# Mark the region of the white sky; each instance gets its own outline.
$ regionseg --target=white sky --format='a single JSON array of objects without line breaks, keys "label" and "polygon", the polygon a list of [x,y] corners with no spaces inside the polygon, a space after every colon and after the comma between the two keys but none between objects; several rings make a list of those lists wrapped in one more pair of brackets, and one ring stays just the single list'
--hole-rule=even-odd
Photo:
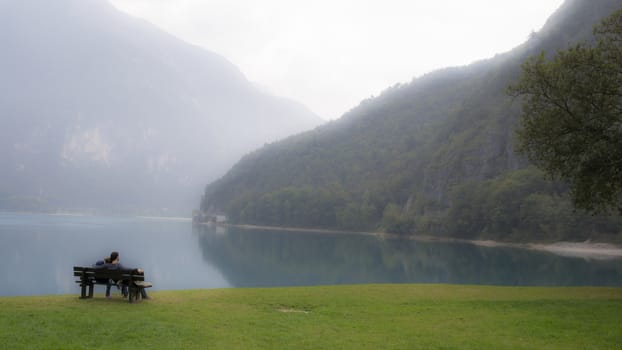
[{"label": "white sky", "polygon": [[413,78],[439,68],[463,65],[507,51],[524,42],[532,31],[539,30],[551,14],[562,4],[563,0],[310,0],[109,0],[120,10],[149,21],[181,39],[222,55],[240,68],[247,78],[273,94],[295,99],[304,104],[325,119],[335,119],[365,99],[399,82],[409,82]]}]

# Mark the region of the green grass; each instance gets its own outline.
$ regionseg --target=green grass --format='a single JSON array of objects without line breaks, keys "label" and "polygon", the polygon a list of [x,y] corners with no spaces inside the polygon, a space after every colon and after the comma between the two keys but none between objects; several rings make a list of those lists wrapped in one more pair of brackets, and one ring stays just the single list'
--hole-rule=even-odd
[{"label": "green grass", "polygon": [[100,293],[90,300],[78,300],[77,295],[34,297],[0,297],[0,347],[8,349],[128,349],[132,348],[159,349],[543,349],[622,349],[622,288],[530,288],[441,285],[361,285],[325,287],[172,291],[151,293],[155,299],[132,305],[118,296],[106,300]]}]

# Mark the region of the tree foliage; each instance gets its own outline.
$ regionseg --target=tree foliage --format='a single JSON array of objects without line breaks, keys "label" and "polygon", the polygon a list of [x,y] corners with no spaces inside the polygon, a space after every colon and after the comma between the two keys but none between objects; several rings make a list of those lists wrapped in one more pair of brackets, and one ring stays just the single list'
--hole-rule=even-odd
[{"label": "tree foliage", "polygon": [[564,180],[570,184],[573,202],[578,207],[593,212],[601,212],[613,207],[622,213],[622,10],[618,10],[595,28],[594,33],[597,40],[595,44],[583,44],[558,52],[553,59],[547,60],[543,52],[524,63],[522,79],[510,88],[511,94],[525,96],[521,125],[518,131],[518,148],[535,164],[543,169],[554,178]]}]

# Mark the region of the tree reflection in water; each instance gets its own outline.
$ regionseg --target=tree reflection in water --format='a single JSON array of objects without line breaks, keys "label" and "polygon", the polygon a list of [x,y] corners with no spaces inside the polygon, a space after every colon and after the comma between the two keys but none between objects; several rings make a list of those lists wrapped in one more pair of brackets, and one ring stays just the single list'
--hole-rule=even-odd
[{"label": "tree reflection in water", "polygon": [[512,248],[490,248],[461,243],[426,242],[404,239],[384,239],[372,236],[349,234],[335,234],[243,229],[203,226],[194,227],[205,261],[219,270],[234,287],[298,286],[372,283],[432,283],[543,286],[579,286],[583,285],[606,286],[622,286],[622,260],[590,260],[562,257],[548,253]]}]

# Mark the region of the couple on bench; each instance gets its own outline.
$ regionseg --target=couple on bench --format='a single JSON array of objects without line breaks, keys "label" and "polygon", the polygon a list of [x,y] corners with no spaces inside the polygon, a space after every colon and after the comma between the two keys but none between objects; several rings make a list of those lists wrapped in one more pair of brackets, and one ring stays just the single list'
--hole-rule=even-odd
[{"label": "couple on bench", "polygon": [[[127,268],[120,264],[119,252],[113,251],[110,256],[96,262],[93,266],[95,268],[103,268],[111,270],[115,270],[128,269],[133,270],[139,274],[144,274],[143,270],[139,268]],[[106,281],[99,281],[107,284],[106,289],[106,298],[110,298],[110,290],[112,285],[123,281],[117,281],[110,280]],[[124,297],[128,297],[128,288],[126,284],[121,284],[121,290]],[[143,288],[141,288],[141,295],[143,299],[150,299],[147,294],[146,290]]]}]

